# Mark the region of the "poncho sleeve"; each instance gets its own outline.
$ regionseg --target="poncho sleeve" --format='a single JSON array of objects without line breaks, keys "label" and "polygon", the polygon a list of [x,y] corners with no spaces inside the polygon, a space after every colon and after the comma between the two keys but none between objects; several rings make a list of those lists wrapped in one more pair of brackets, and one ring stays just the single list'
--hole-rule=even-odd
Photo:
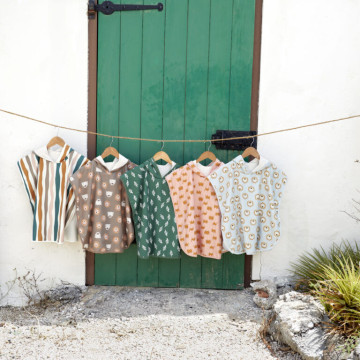
[{"label": "poncho sleeve", "polygon": [[38,162],[38,157],[34,154],[36,153],[32,153],[20,159],[17,164],[25,187],[26,192],[28,196],[32,208],[33,214],[35,209],[36,194],[37,184]]},{"label": "poncho sleeve", "polygon": [[[70,180],[68,184],[67,193],[67,203],[66,210],[65,227],[68,223],[72,218],[75,213],[75,196],[71,180]],[[70,165],[70,179],[82,166],[86,165],[89,161],[85,156],[76,153],[76,154],[72,159]]]}]

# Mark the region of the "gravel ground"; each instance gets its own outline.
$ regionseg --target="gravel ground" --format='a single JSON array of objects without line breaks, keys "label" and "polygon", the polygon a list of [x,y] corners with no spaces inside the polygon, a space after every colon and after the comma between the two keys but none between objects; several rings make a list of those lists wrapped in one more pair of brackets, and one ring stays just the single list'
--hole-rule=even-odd
[{"label": "gravel ground", "polygon": [[178,289],[166,289],[103,287],[94,286],[83,290],[74,288],[54,294],[54,301],[45,308],[35,307],[18,308],[8,307],[0,308],[0,359],[173,359],[259,359],[263,360],[279,358],[290,359],[298,359],[294,354],[278,350],[274,357],[259,338],[258,331],[262,318],[262,312],[252,301],[251,290],[233,291]]}]

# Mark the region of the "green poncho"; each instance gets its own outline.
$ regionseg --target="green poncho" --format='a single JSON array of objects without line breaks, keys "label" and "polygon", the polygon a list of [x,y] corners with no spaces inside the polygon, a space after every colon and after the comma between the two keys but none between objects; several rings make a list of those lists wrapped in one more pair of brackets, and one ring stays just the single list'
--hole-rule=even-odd
[{"label": "green poncho", "polygon": [[126,189],[132,210],[138,252],[138,256],[142,258],[147,258],[153,256],[164,258],[178,258],[180,255],[180,248],[177,233],[174,210],[165,176],[173,171],[177,167],[175,163],[163,165],[159,165],[151,158],[140,165],[122,175],[121,178]]}]

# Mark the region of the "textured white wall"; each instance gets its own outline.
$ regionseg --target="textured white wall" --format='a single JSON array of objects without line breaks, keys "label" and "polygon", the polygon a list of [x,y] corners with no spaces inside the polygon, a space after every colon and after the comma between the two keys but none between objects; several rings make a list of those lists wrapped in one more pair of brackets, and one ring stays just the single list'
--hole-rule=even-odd
[{"label": "textured white wall", "polygon": [[[359,26],[360,2],[352,0],[264,0],[259,117],[259,133],[348,116],[360,113],[360,35]],[[360,118],[343,122],[263,137],[259,141],[259,150],[264,157],[272,160],[286,172],[289,179],[281,207],[282,239],[275,249],[270,252],[254,256],[253,277],[258,279],[261,271],[261,278],[280,277],[288,275],[289,262],[295,260],[299,253],[321,245],[325,248],[342,239],[360,240],[360,226],[340,211],[352,211],[351,198],[360,199],[360,163],[354,163],[360,156]]]},{"label": "textured white wall", "polygon": [[[87,36],[87,0],[64,0],[60,2],[45,0],[14,0],[2,3],[0,22],[0,108],[59,124],[83,129],[87,129],[87,55],[88,51]],[[0,283],[2,292],[6,290],[6,282],[14,278],[14,267],[20,276],[28,269],[41,273],[46,280],[41,286],[47,286],[62,280],[83,285],[85,273],[84,255],[79,243],[59,245],[53,244],[37,244],[31,242],[32,212],[16,164],[17,160],[31,151],[47,143],[51,137],[56,135],[56,129],[0,113],[0,142],[1,146],[0,161],[2,167],[0,187]],[[60,130],[59,135],[69,144],[81,153],[86,154],[86,135]],[[23,300],[18,289],[14,288],[8,297],[2,303],[21,304]],[[74,231],[70,237],[74,237]]]},{"label": "textured white wall", "polygon": [[[259,121],[259,132],[285,128],[360,113],[360,33],[358,29],[360,3],[353,0],[264,0]],[[334,241],[358,239],[359,226],[340,211],[352,209],[351,198],[360,199],[360,164],[355,162],[360,156],[360,119],[345,122],[260,138],[259,149],[263,155],[276,163],[288,174],[289,180],[281,206],[282,240],[273,251],[254,257],[253,278],[286,277],[290,261],[303,251],[319,245],[327,247]],[[0,23],[0,107],[41,119],[64,125],[85,129],[87,125],[87,33],[86,0],[63,0],[60,8],[57,2],[42,0],[25,1],[15,0],[2,4]],[[2,166],[0,188],[0,283],[2,290],[6,291],[6,282],[13,279],[15,267],[20,276],[30,269],[43,274],[45,286],[63,280],[83,285],[85,273],[84,256],[79,243],[58,246],[54,244],[35,244],[31,242],[32,213],[15,162],[31,150],[44,144],[57,133],[54,129],[0,113],[1,128],[0,135],[0,162]],[[60,130],[59,135],[81,153],[86,154],[86,135]],[[3,303],[22,304],[23,298],[15,287]]]}]

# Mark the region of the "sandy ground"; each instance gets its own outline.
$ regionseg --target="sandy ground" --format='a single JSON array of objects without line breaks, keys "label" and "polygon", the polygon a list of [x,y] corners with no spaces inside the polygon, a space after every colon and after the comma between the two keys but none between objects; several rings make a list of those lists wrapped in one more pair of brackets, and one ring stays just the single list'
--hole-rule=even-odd
[{"label": "sandy ground", "polygon": [[[197,359],[276,359],[259,338],[258,331],[262,317],[262,312],[252,301],[252,294],[250,290],[238,291],[227,291],[180,289],[161,289],[106,287],[90,287],[84,291],[80,291],[77,300],[68,295],[60,298],[45,309],[37,307],[18,308],[6,307],[0,308],[0,359]],[[282,358],[296,359],[291,353],[286,353]]]}]

